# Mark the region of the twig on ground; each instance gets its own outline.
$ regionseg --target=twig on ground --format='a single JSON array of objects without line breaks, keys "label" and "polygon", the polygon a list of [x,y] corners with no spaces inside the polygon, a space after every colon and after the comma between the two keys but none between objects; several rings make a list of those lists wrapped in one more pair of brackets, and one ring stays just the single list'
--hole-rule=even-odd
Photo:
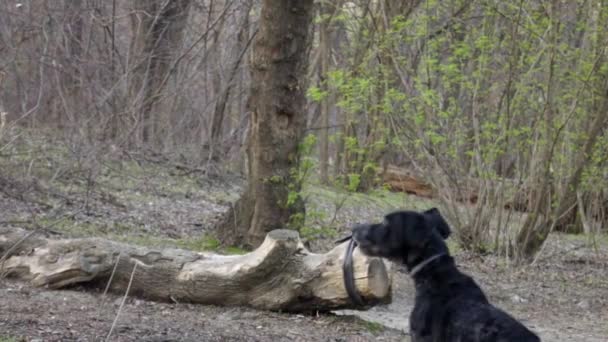
[{"label": "twig on ground", "polygon": [[114,320],[110,330],[105,340],[106,342],[110,340],[111,335],[117,323],[129,293],[133,280],[136,269],[138,264],[136,263],[135,263],[133,268],[127,288],[124,295],[120,306]]},{"label": "twig on ground", "polygon": [[102,294],[101,299],[102,297],[102,301],[99,308],[101,310],[105,304],[105,299],[108,292],[114,276],[116,272],[122,254],[120,253],[119,253],[115,264],[109,278],[103,293]]}]

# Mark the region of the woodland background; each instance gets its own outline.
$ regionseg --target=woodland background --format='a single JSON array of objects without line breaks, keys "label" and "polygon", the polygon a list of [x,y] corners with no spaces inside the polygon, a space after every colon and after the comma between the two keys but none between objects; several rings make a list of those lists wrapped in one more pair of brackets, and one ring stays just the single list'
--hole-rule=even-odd
[{"label": "woodland background", "polygon": [[[176,248],[225,254],[242,254],[258,245],[270,229],[295,228],[310,251],[324,253],[357,222],[379,221],[389,210],[439,208],[455,232],[447,242],[460,267],[481,283],[492,301],[526,323],[546,341],[605,341],[608,298],[608,192],[608,2],[604,0],[353,0],[1,0],[0,5],[0,231],[28,230],[36,238],[62,239],[99,237],[165,251]],[[0,341],[96,339],[110,335],[116,340],[308,340],[407,340],[407,315],[414,302],[413,283],[403,272],[394,271],[392,304],[361,312],[306,316],[181,303],[161,303],[84,291],[50,291],[6,279],[0,266]],[[2,266],[9,253],[0,254]]]},{"label": "woodland background", "polygon": [[[381,0],[315,2],[314,20],[309,36],[309,61],[306,75],[308,105],[303,113],[300,162],[292,181],[323,184],[349,192],[364,192],[387,186],[436,199],[457,232],[462,247],[481,252],[492,252],[525,261],[538,252],[549,233],[553,230],[595,234],[601,231],[606,219],[608,84],[608,63],[606,58],[608,11],[605,1],[522,0],[510,2],[486,0],[415,1]],[[260,7],[259,1],[139,0],[130,1],[112,0],[21,1],[7,0],[0,3],[0,58],[2,119],[0,129],[1,191],[22,195],[44,191],[58,198],[70,182],[86,182],[85,192],[93,192],[106,160],[133,160],[167,163],[196,174],[219,175],[228,172],[247,175],[246,152],[250,113],[248,103],[251,75],[252,43],[258,30]],[[45,147],[25,152],[22,140],[43,139]],[[40,163],[52,163],[51,172],[36,172]],[[307,229],[303,218],[294,228]],[[61,180],[63,190],[51,184]]]}]

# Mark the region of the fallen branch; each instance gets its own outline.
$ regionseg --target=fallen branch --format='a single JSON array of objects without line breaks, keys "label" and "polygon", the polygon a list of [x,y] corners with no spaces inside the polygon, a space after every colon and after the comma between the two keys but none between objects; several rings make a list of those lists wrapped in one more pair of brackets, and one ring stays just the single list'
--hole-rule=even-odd
[{"label": "fallen branch", "polygon": [[[249,254],[229,256],[175,249],[157,250],[96,238],[54,240],[34,235],[23,240],[30,232],[17,228],[0,228],[0,255],[4,261],[0,265],[0,274],[30,281],[35,285],[57,289],[82,283],[104,289],[113,274],[109,288],[113,292],[124,293],[130,281],[132,270],[137,266],[128,294],[154,300],[186,302],[221,305],[243,305],[265,310],[298,311],[325,311],[349,308],[368,308],[381,302],[390,302],[391,282],[387,268],[381,259],[365,257],[356,249],[353,255],[355,285],[364,302],[364,306],[357,305],[350,300],[344,286],[342,274],[342,265],[348,241],[339,245],[325,254],[314,254],[305,249],[296,231],[276,230],[268,234],[263,244]],[[15,249],[15,242],[22,241]]]}]

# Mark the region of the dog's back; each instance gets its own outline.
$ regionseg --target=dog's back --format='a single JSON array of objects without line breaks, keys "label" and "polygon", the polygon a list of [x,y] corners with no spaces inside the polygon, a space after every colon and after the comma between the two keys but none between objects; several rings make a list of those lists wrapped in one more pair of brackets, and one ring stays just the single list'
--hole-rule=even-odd
[{"label": "dog's back", "polygon": [[540,342],[540,340],[536,335],[515,319],[505,312],[491,305],[472,301],[462,300],[464,301],[455,301],[447,306],[442,316],[447,318],[446,324],[441,329],[444,331],[439,331],[445,338],[435,341],[488,342]]},{"label": "dog's back", "polygon": [[491,305],[482,291],[472,278],[460,272],[456,267],[451,256],[446,255],[436,261],[435,265],[424,270],[415,276],[416,290],[416,303],[410,318],[412,341],[417,342],[445,342],[449,341],[468,342],[539,342],[540,340],[536,335],[515,319],[505,312]]}]

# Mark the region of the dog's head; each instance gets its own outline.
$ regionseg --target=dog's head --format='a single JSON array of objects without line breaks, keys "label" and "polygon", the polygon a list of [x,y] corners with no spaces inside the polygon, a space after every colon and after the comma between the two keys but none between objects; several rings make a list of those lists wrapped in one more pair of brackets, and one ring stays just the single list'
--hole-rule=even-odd
[{"label": "dog's head", "polygon": [[449,252],[444,240],[449,237],[451,230],[437,208],[433,208],[423,212],[407,211],[394,212],[386,215],[382,223],[357,225],[353,230],[353,238],[363,253],[370,256],[377,256],[399,261],[411,265],[433,254]]}]

